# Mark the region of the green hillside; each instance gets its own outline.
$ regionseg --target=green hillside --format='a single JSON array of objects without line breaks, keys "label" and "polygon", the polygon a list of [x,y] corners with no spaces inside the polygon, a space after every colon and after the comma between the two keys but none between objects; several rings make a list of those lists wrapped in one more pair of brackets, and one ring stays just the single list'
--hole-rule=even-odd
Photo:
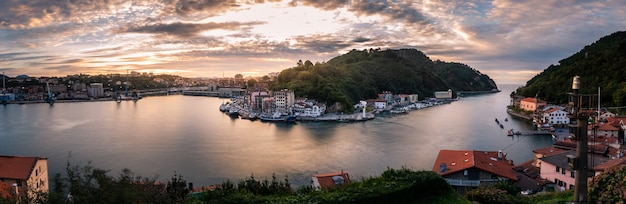
[{"label": "green hillside", "polygon": [[626,32],[622,31],[603,37],[594,43],[585,47],[580,51],[565,59],[559,61],[559,65],[552,65],[528,81],[525,86],[517,89],[515,94],[519,96],[532,97],[536,95],[540,98],[554,104],[561,104],[566,103],[566,94],[571,91],[572,80],[574,76],[581,76],[581,88],[580,92],[588,94],[597,93],[598,87],[601,87],[601,100],[603,106],[626,106]]},{"label": "green hillside", "polygon": [[299,62],[297,66],[282,71],[278,77],[271,85],[272,90],[286,89],[294,90],[296,96],[312,98],[332,104],[338,102],[347,109],[360,100],[376,98],[377,94],[387,90],[397,94],[419,94],[419,98],[433,97],[433,92],[451,89],[455,91],[489,91],[498,88],[493,80],[476,70],[464,64],[438,61],[434,62],[421,52],[414,49],[386,50],[371,49],[369,50],[353,50],[346,54],[336,57],[325,63],[318,63],[314,64],[309,61]]}]

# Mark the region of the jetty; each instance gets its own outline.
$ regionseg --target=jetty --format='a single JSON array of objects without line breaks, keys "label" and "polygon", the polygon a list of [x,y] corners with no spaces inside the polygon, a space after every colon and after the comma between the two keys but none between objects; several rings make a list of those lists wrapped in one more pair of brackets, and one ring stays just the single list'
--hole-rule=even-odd
[{"label": "jetty", "polygon": [[532,121],[533,120],[532,116],[528,115],[523,113],[517,112],[511,109],[507,109],[507,113],[513,116],[524,119]]}]

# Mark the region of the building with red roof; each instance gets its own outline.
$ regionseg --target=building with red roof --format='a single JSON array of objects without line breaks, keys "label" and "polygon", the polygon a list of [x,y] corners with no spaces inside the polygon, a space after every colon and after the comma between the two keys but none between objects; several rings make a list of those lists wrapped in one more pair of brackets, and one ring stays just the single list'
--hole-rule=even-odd
[{"label": "building with red roof", "polygon": [[17,185],[19,193],[27,192],[29,197],[33,196],[37,192],[48,192],[49,189],[48,184],[48,169],[47,158],[35,157],[4,156],[0,155],[0,181],[12,185]]},{"label": "building with red roof", "polygon": [[513,169],[514,167],[513,162],[506,159],[506,154],[500,151],[488,151],[466,150],[440,150],[434,165],[433,171],[438,173],[447,180],[449,184],[455,187],[473,187],[492,184],[501,180],[506,180],[517,181],[518,179]]},{"label": "building with red roof", "polygon": [[315,174],[312,176],[313,186],[314,188],[323,190],[325,189],[329,189],[337,187],[345,184],[350,183],[350,181],[349,174],[342,171],[340,172],[329,173],[323,174]]},{"label": "building with red roof", "polygon": [[547,102],[542,100],[537,99],[537,98],[528,97],[520,100],[520,108],[521,108],[527,111],[533,111],[533,112],[547,105]]},{"label": "building with red roof", "polygon": [[533,165],[538,168],[541,166],[541,161],[538,159],[566,152],[567,150],[550,146],[551,147],[547,147],[539,149],[533,150],[534,156],[533,161]]}]

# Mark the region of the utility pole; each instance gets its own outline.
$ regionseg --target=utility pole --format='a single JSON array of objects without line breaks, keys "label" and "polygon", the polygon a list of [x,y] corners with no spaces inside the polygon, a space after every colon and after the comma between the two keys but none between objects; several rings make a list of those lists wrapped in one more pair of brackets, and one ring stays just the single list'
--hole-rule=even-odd
[{"label": "utility pole", "polygon": [[576,154],[576,158],[568,158],[568,162],[573,169],[575,169],[575,174],[574,203],[588,203],[588,198],[587,194],[588,186],[589,169],[588,166],[588,137],[587,133],[588,121],[592,113],[589,107],[587,111],[584,111],[585,100],[587,102],[586,106],[591,107],[593,94],[580,94],[580,77],[576,75],[573,79],[572,88],[573,93],[568,93],[568,117],[573,121],[577,121],[574,123],[570,122],[570,137],[577,142]]}]

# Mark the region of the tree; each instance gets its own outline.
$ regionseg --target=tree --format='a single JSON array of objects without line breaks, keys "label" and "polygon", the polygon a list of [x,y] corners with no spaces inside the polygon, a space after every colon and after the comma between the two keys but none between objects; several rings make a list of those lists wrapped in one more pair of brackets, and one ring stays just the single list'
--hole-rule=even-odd
[{"label": "tree", "polygon": [[618,165],[613,167],[612,167],[607,171],[601,174],[594,179],[590,186],[589,191],[589,200],[593,200],[612,203],[623,203],[626,196],[626,165]]}]

